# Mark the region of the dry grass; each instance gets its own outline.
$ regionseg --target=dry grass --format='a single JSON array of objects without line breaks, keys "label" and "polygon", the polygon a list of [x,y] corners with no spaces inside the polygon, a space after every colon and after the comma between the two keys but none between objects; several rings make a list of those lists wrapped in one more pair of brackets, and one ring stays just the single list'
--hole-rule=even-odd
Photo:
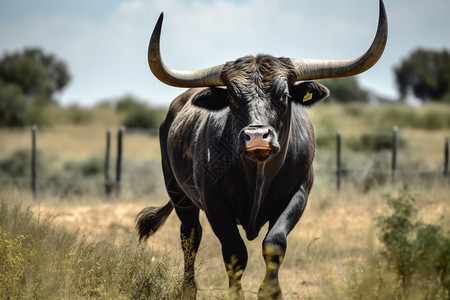
[{"label": "dry grass", "polygon": [[[356,262],[363,263],[379,246],[373,218],[387,210],[381,194],[394,192],[388,187],[368,194],[361,194],[355,191],[350,191],[338,195],[334,192],[319,185],[313,191],[310,197],[310,202],[303,217],[289,236],[287,254],[280,272],[280,280],[286,299],[328,299],[330,287],[343,291],[348,283],[349,269]],[[81,199],[79,204],[64,203],[49,199],[35,206],[36,213],[56,216],[54,222],[72,230],[80,230],[95,238],[114,237],[119,240],[133,233],[134,215],[146,205],[164,204],[165,198],[162,194],[158,199],[147,200],[143,199],[125,199],[104,203],[101,199],[91,198]],[[202,213],[201,220],[204,230],[203,238],[197,261],[197,277],[200,289],[199,299],[218,298],[227,286],[227,279],[221,256],[221,247]],[[412,194],[416,197],[424,221],[440,225],[445,230],[450,229],[450,220],[447,216],[448,187],[435,186],[431,189],[413,188]],[[243,280],[243,285],[247,299],[256,299],[256,293],[264,275],[265,266],[261,254],[261,244],[266,228],[256,240],[248,243],[249,261]],[[173,213],[163,228],[148,241],[150,247],[158,251],[165,251],[176,260],[182,260],[179,238],[179,221]],[[17,191],[16,194],[7,196],[25,198]]]},{"label": "dry grass", "polygon": [[[106,150],[106,127],[72,126],[67,127],[45,128],[38,131],[37,138],[37,146],[39,150],[50,155],[54,155],[62,160],[81,160],[93,156],[103,156]],[[150,135],[143,132],[135,132],[131,131],[125,133],[124,140],[124,156],[139,160],[152,158],[156,159],[160,159],[159,141],[157,136]],[[31,131],[19,130],[12,131],[4,130],[0,130],[0,158],[10,154],[18,149],[31,149]],[[117,146],[117,126],[111,129],[111,147],[112,155],[115,155]]]}]

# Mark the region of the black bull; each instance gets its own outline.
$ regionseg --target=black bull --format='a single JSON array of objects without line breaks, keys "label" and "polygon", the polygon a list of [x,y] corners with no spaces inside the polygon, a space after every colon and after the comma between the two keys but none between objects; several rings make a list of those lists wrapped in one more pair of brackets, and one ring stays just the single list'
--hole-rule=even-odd
[{"label": "black bull", "polygon": [[278,280],[278,271],[286,251],[287,236],[299,220],[305,208],[313,180],[312,164],[315,152],[315,144],[313,127],[304,108],[328,96],[328,90],[322,84],[303,80],[322,78],[351,76],[362,72],[374,65],[383,51],[387,37],[387,23],[383,4],[380,0],[380,16],[377,34],[369,50],[362,56],[353,60],[341,61],[276,58],[266,55],[242,58],[225,64],[202,70],[184,72],[170,69],[164,65],[160,57],[159,42],[162,20],[161,16],[152,35],[149,48],[149,63],[153,73],[163,82],[175,86],[192,87],[172,102],[167,115],[160,127],[160,140],[164,178],[170,201],[161,208],[147,207],[138,214],[136,226],[141,239],[147,238],[161,226],[174,208],[181,222],[181,243],[185,257],[185,266],[183,292],[184,298],[195,298],[197,289],[194,277],[194,259],[202,237],[202,228],[199,222],[199,211],[203,209],[214,232],[221,242],[224,262],[229,279],[229,289],[226,296],[230,298],[243,298],[241,279],[247,263],[248,256],[244,242],[238,231],[239,224],[243,227],[249,240],[256,238],[262,226],[268,222],[270,227],[263,241],[262,250],[266,266],[266,275],[258,294],[259,298],[281,298],[281,292]]}]

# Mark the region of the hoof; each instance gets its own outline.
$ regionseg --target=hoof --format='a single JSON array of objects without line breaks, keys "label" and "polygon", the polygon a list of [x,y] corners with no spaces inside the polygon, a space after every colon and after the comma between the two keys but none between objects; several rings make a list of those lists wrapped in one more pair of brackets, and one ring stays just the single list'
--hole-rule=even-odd
[{"label": "hoof", "polygon": [[275,285],[264,285],[260,287],[258,294],[258,299],[282,299],[282,292],[279,286]]},{"label": "hoof", "polygon": [[181,300],[191,300],[196,299],[197,295],[197,288],[195,284],[184,284],[182,290]]},{"label": "hoof", "polygon": [[223,299],[228,300],[236,300],[245,299],[244,296],[242,289],[243,288],[239,288],[234,287],[230,288],[229,288],[225,294],[223,295]]}]

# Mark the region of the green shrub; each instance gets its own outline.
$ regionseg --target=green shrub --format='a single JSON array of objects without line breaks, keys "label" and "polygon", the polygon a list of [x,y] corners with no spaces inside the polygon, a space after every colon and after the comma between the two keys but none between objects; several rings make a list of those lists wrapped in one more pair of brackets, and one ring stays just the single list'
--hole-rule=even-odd
[{"label": "green shrub", "polygon": [[142,103],[136,99],[132,96],[125,96],[123,97],[117,101],[116,106],[116,110],[119,112],[129,112],[137,109],[141,109],[147,107]]},{"label": "green shrub", "polygon": [[390,127],[395,125],[405,129],[406,127],[420,129],[432,130],[450,128],[450,111],[443,106],[438,108],[430,107],[422,114],[419,109],[400,107],[402,106],[395,106],[387,109],[378,116],[376,127],[382,129],[388,129],[386,126]]},{"label": "green shrub", "polygon": [[102,194],[104,192],[103,185],[104,159],[96,156],[83,161],[68,161],[64,163],[62,170],[53,170],[48,176],[45,181],[46,182],[45,189],[50,194],[63,198],[70,198],[74,196],[78,196]]},{"label": "green shrub", "polygon": [[76,176],[77,177],[95,176],[98,175],[103,174],[104,166],[104,159],[98,156],[94,156],[96,157],[91,157],[84,161],[79,162],[73,161],[69,161],[64,164],[63,173],[69,173],[73,174],[74,180]]},{"label": "green shrub", "polygon": [[450,114],[445,114],[445,112],[431,111],[427,111],[424,116],[420,119],[420,124],[416,127],[431,130],[447,128],[450,128]]},{"label": "green shrub", "polygon": [[[388,150],[392,149],[393,145],[393,139],[392,132],[386,132],[372,133],[363,133],[360,137],[350,138],[345,141],[345,145],[352,150],[359,151],[377,151]],[[403,147],[406,145],[406,141],[399,135],[396,137],[398,138],[397,142],[399,147]]]},{"label": "green shrub", "polygon": [[0,177],[4,177],[19,178],[27,176],[31,171],[31,151],[26,149],[19,149],[12,153],[11,155],[0,160]]},{"label": "green shrub", "polygon": [[381,249],[374,251],[374,245],[369,245],[363,260],[358,258],[350,261],[346,273],[342,274],[345,284],[344,288],[340,289],[332,284],[325,289],[324,299],[425,299],[441,300],[449,299],[450,293],[450,237],[448,232],[444,232],[440,226],[421,222],[419,218],[419,210],[415,199],[404,187],[396,198],[388,194],[386,198],[389,209],[388,213],[378,216],[376,220],[376,228],[380,233]]},{"label": "green shrub", "polygon": [[364,111],[364,106],[363,106],[358,103],[350,103],[348,104],[344,104],[343,107],[345,113],[351,117],[360,118],[358,117],[363,117]]},{"label": "green shrub", "polygon": [[91,110],[81,108],[77,105],[73,105],[67,109],[67,117],[70,121],[73,124],[78,125],[87,124],[91,123],[91,122],[93,118],[93,114]]},{"label": "green shrub", "polygon": [[402,281],[402,287],[405,295],[422,290],[425,291],[428,299],[447,298],[450,294],[450,240],[449,233],[444,233],[440,226],[422,223],[418,218],[418,210],[415,203],[415,199],[409,194],[405,188],[398,197],[387,196],[387,201],[392,213],[391,215],[379,216],[377,220],[377,225],[380,231],[380,239],[384,246],[381,252],[382,256],[396,272]]},{"label": "green shrub", "polygon": [[116,107],[116,111],[125,113],[125,117],[122,124],[128,128],[155,129],[157,128],[164,117],[166,110],[164,109],[156,109],[148,107],[146,104],[138,100],[131,96],[125,96],[117,102]]},{"label": "green shrub", "polygon": [[[105,161],[103,156],[94,156],[84,160],[78,161],[74,160],[66,161],[61,165],[58,160],[44,152],[38,151],[37,159],[38,190],[40,195],[51,195],[63,199],[70,199],[73,197],[77,197],[89,195],[105,195],[105,182],[104,175]],[[160,162],[157,160],[142,162],[126,159],[123,162],[122,186],[135,195],[148,195],[154,193],[156,189],[163,186],[160,168]],[[30,189],[31,183],[31,151],[27,149],[19,149],[8,156],[0,160],[0,189],[13,187],[26,190]],[[112,165],[110,170],[112,181],[113,179],[114,165]]]},{"label": "green shrub", "polygon": [[145,108],[138,109],[134,109],[128,112],[122,124],[128,128],[157,129],[161,120],[161,119],[157,111],[151,109]]}]

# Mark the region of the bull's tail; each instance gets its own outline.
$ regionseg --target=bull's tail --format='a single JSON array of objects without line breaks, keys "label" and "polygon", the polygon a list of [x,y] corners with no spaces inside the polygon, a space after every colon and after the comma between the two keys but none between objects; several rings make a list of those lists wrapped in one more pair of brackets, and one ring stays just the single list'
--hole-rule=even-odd
[{"label": "bull's tail", "polygon": [[140,243],[143,239],[147,239],[154,233],[163,225],[174,208],[174,207],[170,200],[168,203],[161,207],[147,207],[137,214],[136,219],[136,229],[138,233]]}]

